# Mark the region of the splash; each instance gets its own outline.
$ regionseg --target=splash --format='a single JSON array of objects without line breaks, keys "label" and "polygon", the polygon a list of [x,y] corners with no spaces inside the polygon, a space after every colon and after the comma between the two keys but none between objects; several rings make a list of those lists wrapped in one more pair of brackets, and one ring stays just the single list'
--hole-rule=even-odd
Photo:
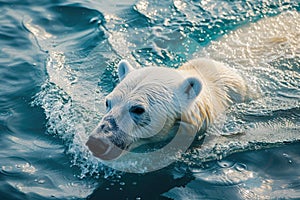
[{"label": "splash", "polygon": [[48,57],[46,61],[46,67],[48,78],[42,86],[40,92],[35,95],[32,104],[34,106],[39,106],[43,108],[47,119],[47,132],[62,139],[66,145],[66,153],[72,155],[71,165],[79,166],[81,170],[81,174],[77,175],[81,178],[91,175],[95,177],[102,175],[105,177],[115,174],[115,171],[107,168],[97,161],[90,153],[85,145],[88,135],[96,125],[101,118],[102,110],[97,108],[103,99],[99,87],[86,80],[84,71],[80,74],[75,70],[71,68],[63,51],[51,46],[51,41],[58,38],[46,32],[43,28],[33,24],[31,18],[25,17],[23,24],[33,35],[40,48],[44,51],[48,53]]}]

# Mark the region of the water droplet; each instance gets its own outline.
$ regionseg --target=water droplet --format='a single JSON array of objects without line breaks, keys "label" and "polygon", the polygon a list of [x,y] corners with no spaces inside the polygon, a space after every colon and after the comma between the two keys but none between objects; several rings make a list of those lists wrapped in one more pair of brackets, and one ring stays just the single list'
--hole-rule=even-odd
[{"label": "water droplet", "polygon": [[77,187],[78,185],[79,184],[75,182],[71,182],[70,185],[73,187]]},{"label": "water droplet", "polygon": [[21,184],[16,184],[15,187],[20,191],[22,191],[23,187],[23,185]]},{"label": "water droplet", "polygon": [[224,168],[228,168],[232,167],[234,163],[229,161],[219,161],[217,162],[220,167]]},{"label": "water droplet", "polygon": [[222,148],[220,144],[215,144],[214,148],[213,149],[214,153],[217,154],[221,154],[222,150],[221,152]]},{"label": "water droplet", "polygon": [[204,171],[200,168],[191,168],[191,172],[196,173],[202,173]]},{"label": "water droplet", "polygon": [[125,185],[125,182],[120,182],[119,184],[123,186]]},{"label": "water droplet", "polygon": [[235,168],[236,170],[241,172],[247,169],[247,166],[246,165],[241,163],[237,163],[235,166]]},{"label": "water droplet", "polygon": [[170,24],[170,19],[166,18],[163,23],[164,26],[169,26]]},{"label": "water droplet", "polygon": [[5,172],[9,172],[7,173],[12,172],[13,168],[12,166],[2,166],[2,171]]},{"label": "water droplet", "polygon": [[89,23],[94,23],[101,24],[102,23],[101,19],[98,18],[100,17],[94,17],[90,19]]},{"label": "water droplet", "polygon": [[31,164],[24,159],[22,158],[15,157],[11,157],[11,162],[14,162],[15,164],[11,166],[10,165],[6,166],[2,166],[1,168],[2,172],[8,175],[8,174],[12,174],[25,173],[33,174],[36,170]]},{"label": "water droplet", "polygon": [[46,181],[42,179],[41,179],[37,181],[39,184],[44,184]]}]

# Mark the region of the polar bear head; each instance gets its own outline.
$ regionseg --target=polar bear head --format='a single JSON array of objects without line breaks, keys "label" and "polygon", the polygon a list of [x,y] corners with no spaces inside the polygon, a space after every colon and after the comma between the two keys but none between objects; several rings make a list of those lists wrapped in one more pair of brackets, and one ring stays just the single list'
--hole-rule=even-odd
[{"label": "polar bear head", "polygon": [[202,88],[201,81],[196,77],[192,77],[188,75],[181,73],[177,70],[171,68],[157,67],[148,67],[139,69],[135,69],[126,61],[122,60],[118,66],[118,74],[120,82],[110,94],[106,98],[106,113],[98,125],[90,136],[86,144],[95,156],[104,160],[110,160],[116,158],[121,155],[123,151],[128,151],[144,144],[154,143],[166,141],[172,137],[171,130],[175,123],[182,120],[182,116],[184,112],[189,109],[190,105],[194,103]]}]

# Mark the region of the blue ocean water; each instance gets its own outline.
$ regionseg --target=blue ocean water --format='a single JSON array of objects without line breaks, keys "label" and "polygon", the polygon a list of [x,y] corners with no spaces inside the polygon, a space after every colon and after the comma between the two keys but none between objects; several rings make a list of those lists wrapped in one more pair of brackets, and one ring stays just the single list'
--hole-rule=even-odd
[{"label": "blue ocean water", "polygon": [[[300,199],[300,134],[300,88],[299,39],[300,29],[299,14],[300,6],[298,0],[282,1],[261,0],[247,1],[203,1],[169,0],[165,1],[129,0],[114,1],[94,0],[63,1],[57,0],[33,1],[10,0],[0,2],[0,153],[0,199],[11,199]],[[252,89],[260,92],[259,97],[249,102],[231,107],[224,118],[207,132],[207,140],[198,148],[193,148],[178,161],[167,167],[154,172],[144,174],[122,173],[105,166],[89,154],[84,144],[88,135],[104,114],[104,97],[117,85],[116,63],[124,57],[136,67],[146,67],[152,65],[171,67],[176,68],[186,61],[199,56],[210,57],[229,64],[242,73]]]}]

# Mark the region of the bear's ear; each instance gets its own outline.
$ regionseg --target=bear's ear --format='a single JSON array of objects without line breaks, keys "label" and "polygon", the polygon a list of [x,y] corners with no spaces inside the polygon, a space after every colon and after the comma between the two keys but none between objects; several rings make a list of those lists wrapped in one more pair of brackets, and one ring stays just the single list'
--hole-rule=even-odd
[{"label": "bear's ear", "polygon": [[134,70],[134,68],[125,60],[121,60],[118,65],[118,76],[120,81],[121,81],[125,78],[128,73]]},{"label": "bear's ear", "polygon": [[184,95],[185,96],[186,96],[188,100],[191,100],[197,97],[200,93],[202,89],[202,84],[200,80],[198,78],[194,77],[188,77],[190,78],[186,78],[180,88]]}]

